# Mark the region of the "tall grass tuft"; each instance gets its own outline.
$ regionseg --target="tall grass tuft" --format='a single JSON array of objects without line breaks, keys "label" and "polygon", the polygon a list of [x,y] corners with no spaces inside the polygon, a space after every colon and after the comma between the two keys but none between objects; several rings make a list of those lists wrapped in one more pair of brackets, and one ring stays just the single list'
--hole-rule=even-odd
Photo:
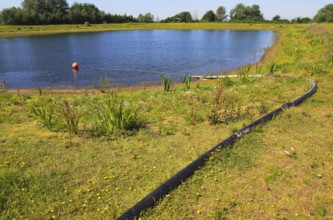
[{"label": "tall grass tuft", "polygon": [[185,121],[189,124],[191,125],[195,125],[199,123],[204,121],[204,119],[198,114],[197,113],[195,110],[196,109],[190,108],[192,109],[189,109],[184,117]]},{"label": "tall grass tuft", "polygon": [[191,81],[191,77],[187,72],[185,76],[184,77],[184,78],[181,79],[185,89],[189,90],[190,88]]},{"label": "tall grass tuft", "polygon": [[223,78],[218,84],[217,88],[216,89],[214,97],[212,101],[212,108],[210,113],[208,116],[208,120],[211,125],[214,125],[223,123],[227,124],[231,121],[234,121],[243,117],[247,116],[249,113],[249,107],[243,114],[241,111],[241,101],[238,96],[234,93],[227,93],[225,92],[226,84],[226,79],[228,78]]},{"label": "tall grass tuft", "polygon": [[316,74],[320,74],[325,72],[325,67],[323,62],[306,62],[308,63],[303,63],[302,62],[301,67],[305,72],[308,76],[314,76]]},{"label": "tall grass tuft", "polygon": [[170,77],[166,75],[162,75],[161,77],[161,81],[163,88],[163,89],[165,92],[169,92],[171,87],[171,82]]},{"label": "tall grass tuft", "polygon": [[55,110],[55,106],[52,104],[48,104],[50,105],[46,105],[39,107],[32,107],[31,111],[35,117],[40,123],[47,128],[52,131],[54,123],[53,123],[52,119],[54,115]]},{"label": "tall grass tuft", "polygon": [[273,74],[276,72],[277,68],[277,64],[273,62],[268,66],[268,73]]},{"label": "tall grass tuft", "polygon": [[208,116],[209,122],[214,125],[220,123],[221,120],[220,119],[219,113],[221,102],[222,95],[225,89],[225,84],[226,78],[221,78],[218,80],[218,84],[216,88],[214,97],[213,98],[212,108],[211,112]]},{"label": "tall grass tuft", "polygon": [[69,139],[71,145],[72,143],[72,134],[74,133],[78,133],[78,129],[80,118],[76,110],[71,106],[67,100],[64,100],[63,103],[61,112],[65,119],[67,128],[69,135]]},{"label": "tall grass tuft", "polygon": [[124,101],[120,99],[115,95],[113,95],[107,104],[106,108],[102,109],[102,108],[97,110],[97,120],[96,125],[94,129],[97,135],[103,135],[121,133],[125,131],[129,131],[137,129],[143,125],[142,121],[138,118],[138,110],[134,106],[130,106],[126,105]]},{"label": "tall grass tuft", "polygon": [[237,74],[242,84],[243,83],[247,83],[249,80],[249,75],[251,67],[252,66],[248,65],[244,67],[239,69],[237,72]]},{"label": "tall grass tuft", "polygon": [[328,58],[328,64],[331,69],[333,66],[333,54],[331,54]]},{"label": "tall grass tuft", "polygon": [[225,86],[228,88],[232,87],[236,84],[235,83],[230,77],[226,77],[225,82]]},{"label": "tall grass tuft", "polygon": [[0,82],[0,89],[6,89],[7,85],[6,81],[5,80],[2,82]]},{"label": "tall grass tuft", "polygon": [[99,83],[94,83],[94,88],[98,89],[102,92],[100,93],[106,93],[107,91],[110,87],[110,83],[107,74],[104,79],[102,78],[101,77]]},{"label": "tall grass tuft", "polygon": [[255,66],[255,73],[257,74],[261,74],[261,65],[260,67],[257,63]]},{"label": "tall grass tuft", "polygon": [[39,96],[42,96],[43,91],[41,87],[38,87]]}]

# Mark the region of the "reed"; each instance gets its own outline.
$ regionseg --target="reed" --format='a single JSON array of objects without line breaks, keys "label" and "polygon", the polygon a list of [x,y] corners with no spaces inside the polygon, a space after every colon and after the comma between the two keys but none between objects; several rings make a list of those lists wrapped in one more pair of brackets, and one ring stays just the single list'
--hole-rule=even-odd
[{"label": "reed", "polygon": [[191,77],[187,72],[185,76],[184,77],[184,78],[181,79],[185,89],[189,90],[190,88],[191,81]]},{"label": "reed", "polygon": [[171,87],[171,82],[170,77],[166,75],[162,75],[161,77],[161,81],[163,88],[163,89],[165,92],[169,92]]}]

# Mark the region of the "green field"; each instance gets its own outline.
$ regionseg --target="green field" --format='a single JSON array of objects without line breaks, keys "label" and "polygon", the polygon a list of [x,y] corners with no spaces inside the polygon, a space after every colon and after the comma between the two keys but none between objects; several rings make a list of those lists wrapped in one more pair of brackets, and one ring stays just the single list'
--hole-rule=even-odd
[{"label": "green field", "polygon": [[[137,24],[78,26],[0,27],[0,37],[11,37],[84,31],[99,31],[145,29],[229,29],[248,30],[266,29],[278,31],[279,35],[275,45],[269,49],[259,63],[236,70],[240,77],[225,81],[193,81],[189,90],[181,84],[172,84],[169,92],[164,92],[162,86],[123,88],[110,88],[67,90],[38,89],[34,90],[1,90],[0,97],[0,219],[114,219],[203,153],[237,130],[268,112],[301,95],[311,87],[306,77],[317,81],[319,88],[317,93],[300,106],[287,110],[272,121],[261,126],[238,142],[233,147],[215,153],[205,167],[167,196],[155,207],[143,214],[141,219],[306,219],[333,218],[333,178],[332,174],[333,152],[332,122],[333,66],[333,25],[199,24]],[[299,78],[246,78],[247,73],[269,73],[285,75],[295,75]],[[114,125],[106,123],[116,116],[121,111],[124,119]]]}]

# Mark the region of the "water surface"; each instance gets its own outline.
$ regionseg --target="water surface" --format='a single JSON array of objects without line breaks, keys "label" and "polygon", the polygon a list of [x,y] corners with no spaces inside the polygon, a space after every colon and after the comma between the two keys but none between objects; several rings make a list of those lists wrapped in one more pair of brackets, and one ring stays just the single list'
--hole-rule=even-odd
[{"label": "water surface", "polygon": [[[184,31],[162,30],[150,30],[148,31],[119,31],[96,33],[85,33],[6,39],[0,39],[0,82],[5,80],[9,88],[23,88],[73,85],[78,87],[91,85],[102,77],[107,75],[111,84],[132,85],[147,81],[159,81],[161,74],[168,74],[173,80],[178,81],[187,73],[200,75],[212,73],[217,74],[222,70],[231,70],[244,65],[257,62],[264,53],[265,48],[272,46],[275,38],[275,33],[270,31],[204,31],[198,30]],[[75,60],[81,66],[77,73],[73,72],[71,65]]]}]

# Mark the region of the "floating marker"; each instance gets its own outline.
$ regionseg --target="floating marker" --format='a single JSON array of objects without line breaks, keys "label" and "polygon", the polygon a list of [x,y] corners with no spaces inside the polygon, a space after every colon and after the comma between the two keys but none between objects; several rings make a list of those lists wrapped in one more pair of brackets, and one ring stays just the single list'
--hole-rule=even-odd
[{"label": "floating marker", "polygon": [[77,62],[74,62],[72,65],[72,67],[74,70],[78,70],[79,68],[79,66]]}]

